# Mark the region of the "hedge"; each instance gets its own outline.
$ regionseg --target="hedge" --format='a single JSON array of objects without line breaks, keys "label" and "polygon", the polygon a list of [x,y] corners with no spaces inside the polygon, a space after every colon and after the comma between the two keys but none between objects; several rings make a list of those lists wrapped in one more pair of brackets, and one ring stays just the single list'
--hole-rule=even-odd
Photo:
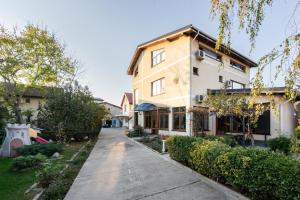
[{"label": "hedge", "polygon": [[18,154],[23,156],[34,155],[39,154],[39,153],[44,155],[48,157],[52,156],[55,152],[57,152],[61,153],[63,150],[63,146],[62,144],[50,143],[48,144],[38,144],[26,145],[23,147],[17,148],[16,150]]},{"label": "hedge", "polygon": [[28,169],[34,168],[38,168],[42,166],[42,164],[46,159],[46,157],[44,155],[38,154],[34,156],[31,155],[27,156],[20,156],[13,159],[11,167],[14,171],[18,171]]},{"label": "hedge", "polygon": [[290,139],[282,136],[280,137],[278,137],[273,139],[269,139],[267,142],[268,147],[273,151],[278,151],[282,152],[286,154],[289,154],[290,153],[291,141]]},{"label": "hedge", "polygon": [[300,199],[300,161],[298,161],[281,153],[273,152],[268,150],[255,148],[231,147],[219,141],[202,140],[202,142],[195,142],[198,138],[192,138],[188,139],[188,136],[177,136],[168,138],[168,144],[170,156],[175,160],[184,161],[189,160],[189,165],[199,172],[224,184],[230,185],[237,190],[245,194],[252,199],[287,199],[285,200]]},{"label": "hedge", "polygon": [[203,140],[197,137],[179,136],[172,136],[168,138],[166,142],[170,157],[173,159],[186,165],[188,165],[190,160],[190,153],[189,153],[192,147],[194,142],[200,142]]}]

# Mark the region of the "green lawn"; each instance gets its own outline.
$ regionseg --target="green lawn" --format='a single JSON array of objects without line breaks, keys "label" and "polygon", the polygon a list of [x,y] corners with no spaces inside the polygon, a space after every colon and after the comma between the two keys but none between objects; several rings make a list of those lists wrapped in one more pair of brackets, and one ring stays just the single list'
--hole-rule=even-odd
[{"label": "green lawn", "polygon": [[10,200],[18,200],[29,199],[24,196],[24,192],[34,183],[35,179],[35,172],[34,170],[30,170],[23,172],[15,172],[10,170],[10,166],[11,164],[12,158],[1,158],[0,161],[0,195],[1,199]]},{"label": "green lawn", "polygon": [[[0,199],[7,200],[24,200],[31,199],[32,196],[25,196],[24,193],[35,181],[35,174],[36,170],[29,170],[22,172],[16,172],[11,170],[10,167],[12,160],[12,158],[0,158]],[[70,144],[66,144],[64,148],[63,155],[61,158],[62,159],[58,159],[54,162],[57,164],[64,164],[66,160],[69,160],[73,155],[76,152],[86,143],[86,141],[84,142],[76,142]]]}]

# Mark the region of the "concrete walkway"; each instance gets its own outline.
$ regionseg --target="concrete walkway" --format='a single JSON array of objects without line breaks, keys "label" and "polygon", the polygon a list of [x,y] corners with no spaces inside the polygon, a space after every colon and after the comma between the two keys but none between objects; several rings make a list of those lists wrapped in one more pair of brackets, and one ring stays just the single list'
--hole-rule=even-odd
[{"label": "concrete walkway", "polygon": [[190,200],[195,199],[200,200],[221,199],[244,199],[243,197],[232,191],[201,176],[189,169],[169,159],[162,156],[127,138],[122,129],[102,129],[101,135],[93,150],[81,170],[65,198],[67,200],[141,200],[139,199],[148,200]]}]

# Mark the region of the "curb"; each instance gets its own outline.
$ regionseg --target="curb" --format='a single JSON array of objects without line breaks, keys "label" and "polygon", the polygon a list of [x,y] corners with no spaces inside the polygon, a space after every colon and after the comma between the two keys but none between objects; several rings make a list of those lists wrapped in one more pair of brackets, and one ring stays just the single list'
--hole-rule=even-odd
[{"label": "curb", "polygon": [[165,156],[168,154],[160,154],[160,153],[141,143],[133,139],[126,136],[129,140],[146,149],[150,150],[159,156],[163,159],[175,165],[184,169],[185,170],[193,173],[193,175],[197,176],[201,181],[207,184],[217,190],[223,192],[228,199],[237,200],[250,200],[250,199],[239,193],[217,182],[202,175],[188,167],[172,159],[168,156]]}]

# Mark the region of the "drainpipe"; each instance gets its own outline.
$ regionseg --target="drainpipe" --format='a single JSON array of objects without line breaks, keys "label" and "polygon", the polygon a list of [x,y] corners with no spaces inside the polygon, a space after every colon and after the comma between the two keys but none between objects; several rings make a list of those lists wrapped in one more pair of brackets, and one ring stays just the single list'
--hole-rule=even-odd
[{"label": "drainpipe", "polygon": [[291,101],[289,100],[284,101],[281,105],[280,103],[280,124],[279,122],[280,128],[280,133],[279,133],[281,137],[281,134],[283,130],[282,131],[283,123],[283,112],[284,114],[283,105],[284,105],[289,102]]}]

